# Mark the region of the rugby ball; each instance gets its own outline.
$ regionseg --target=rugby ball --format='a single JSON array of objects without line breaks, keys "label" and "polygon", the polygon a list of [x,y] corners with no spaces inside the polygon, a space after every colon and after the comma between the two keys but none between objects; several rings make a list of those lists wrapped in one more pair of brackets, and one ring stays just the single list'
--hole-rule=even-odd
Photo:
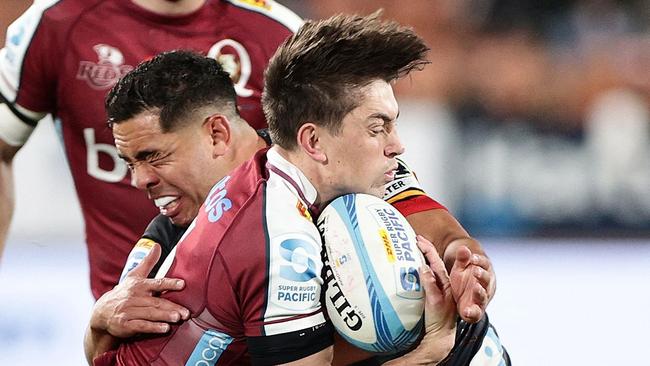
[{"label": "rugby ball", "polygon": [[363,194],[350,194],[336,198],[324,209],[318,219],[318,225],[324,244],[323,256],[324,266],[325,303],[328,315],[338,333],[352,345],[374,353],[391,354],[408,349],[419,337],[423,327],[424,295],[420,280],[420,268],[426,263],[416,244],[415,232],[406,220],[393,206],[374,196]]}]

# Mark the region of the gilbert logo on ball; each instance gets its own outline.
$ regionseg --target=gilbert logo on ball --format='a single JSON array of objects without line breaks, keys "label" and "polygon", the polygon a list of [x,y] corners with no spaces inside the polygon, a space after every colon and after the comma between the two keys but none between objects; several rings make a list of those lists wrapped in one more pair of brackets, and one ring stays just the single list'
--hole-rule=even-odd
[{"label": "gilbert logo on ball", "polygon": [[423,328],[424,295],[420,280],[419,268],[426,262],[417,247],[415,233],[404,217],[392,206],[377,197],[363,194],[349,194],[333,200],[323,211],[317,221],[324,243],[323,257],[325,264],[325,301],[328,314],[335,328],[351,344],[368,351],[378,353],[394,353],[408,349],[418,338]]}]

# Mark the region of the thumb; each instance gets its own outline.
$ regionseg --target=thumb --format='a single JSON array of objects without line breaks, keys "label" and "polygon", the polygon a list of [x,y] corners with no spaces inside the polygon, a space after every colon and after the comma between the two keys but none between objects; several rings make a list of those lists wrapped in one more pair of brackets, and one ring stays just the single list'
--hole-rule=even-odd
[{"label": "thumb", "polygon": [[140,263],[132,270],[127,274],[127,277],[147,277],[156,264],[160,258],[161,254],[161,248],[159,244],[155,242],[151,242],[154,244],[150,250]]},{"label": "thumb", "polygon": [[456,257],[455,261],[454,266],[460,266],[460,268],[466,268],[471,262],[471,255],[472,255],[471,251],[468,247],[463,245],[458,248],[456,252]]}]

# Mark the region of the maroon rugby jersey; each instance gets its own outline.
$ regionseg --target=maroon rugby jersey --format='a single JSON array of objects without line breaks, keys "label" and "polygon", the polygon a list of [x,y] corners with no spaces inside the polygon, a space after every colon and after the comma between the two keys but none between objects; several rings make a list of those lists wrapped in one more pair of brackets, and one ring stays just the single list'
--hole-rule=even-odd
[{"label": "maroon rugby jersey", "polygon": [[[43,0],[37,2],[8,29],[6,46],[0,53],[0,93],[24,123],[35,125],[34,115],[42,113],[52,113],[60,130],[84,216],[91,272],[91,285],[95,298],[110,289],[116,282],[129,251],[157,210],[143,193],[130,186],[130,178],[125,164],[118,159],[111,132],[107,127],[103,103],[106,93],[117,80],[140,62],[166,50],[187,49],[198,51],[218,59],[233,78],[242,115],[257,129],[265,125],[260,104],[264,68],[279,44],[300,26],[301,21],[296,15],[273,1],[229,1],[207,0],[205,5],[194,13],[178,17],[160,16],[138,7],[129,0]],[[0,121],[0,130],[26,128]]]},{"label": "maroon rugby jersey", "polygon": [[180,365],[184,364],[239,365],[252,361],[257,364],[276,364],[296,360],[317,352],[332,344],[331,324],[325,321],[320,302],[322,281],[321,241],[319,233],[311,218],[310,210],[316,198],[316,190],[300,171],[271,148],[260,152],[214,186],[193,222],[167,259],[161,270],[169,277],[184,278],[186,285],[184,291],[167,293],[162,296],[191,310],[191,319],[174,327],[169,334],[123,343],[116,354],[117,363],[123,365]]}]

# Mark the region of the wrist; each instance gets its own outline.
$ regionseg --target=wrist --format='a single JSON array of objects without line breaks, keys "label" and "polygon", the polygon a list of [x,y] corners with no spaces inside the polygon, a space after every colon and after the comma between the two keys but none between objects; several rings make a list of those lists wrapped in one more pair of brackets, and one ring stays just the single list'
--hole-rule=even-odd
[{"label": "wrist", "polygon": [[395,359],[383,364],[384,365],[396,366],[429,365],[437,365],[442,361],[446,359],[454,346],[456,329],[455,322],[453,325],[441,327],[434,329],[429,328],[417,347],[408,353],[399,358]]},{"label": "wrist", "polygon": [[456,326],[456,322],[454,321],[434,330],[428,330],[421,342],[415,350],[421,349],[422,364],[431,365],[436,365],[446,358],[452,349],[455,343]]}]

